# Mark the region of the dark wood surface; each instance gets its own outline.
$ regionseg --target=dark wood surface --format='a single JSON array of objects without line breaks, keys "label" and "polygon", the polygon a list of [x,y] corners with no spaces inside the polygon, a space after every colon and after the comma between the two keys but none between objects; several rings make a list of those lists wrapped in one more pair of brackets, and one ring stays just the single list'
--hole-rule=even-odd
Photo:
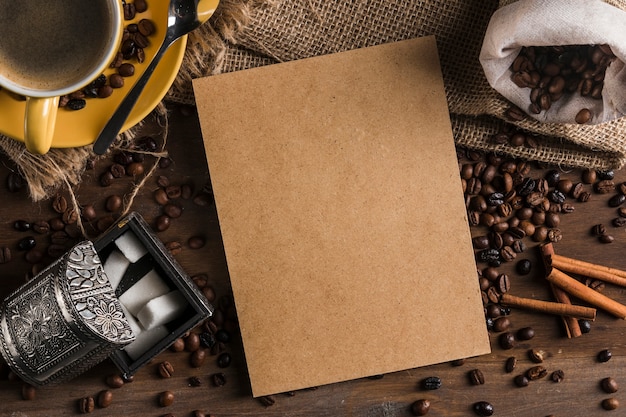
[{"label": "dark wood surface", "polygon": [[[428,416],[473,416],[472,404],[477,401],[491,401],[497,416],[524,417],[599,415],[606,413],[601,407],[602,400],[611,396],[621,401],[626,410],[626,398],[621,390],[611,395],[604,393],[598,383],[610,375],[626,388],[626,323],[600,311],[590,333],[574,339],[565,338],[560,318],[514,309],[510,316],[513,331],[529,325],[535,329],[536,337],[509,350],[500,349],[495,332],[491,334],[492,354],[469,359],[461,367],[447,363],[385,375],[381,378],[368,378],[272,396],[273,405],[251,396],[241,341],[231,327],[231,340],[225,348],[233,357],[232,365],[221,370],[212,355],[200,368],[192,368],[189,362],[190,352],[165,351],[138,372],[133,381],[113,390],[113,403],[106,409],[96,408],[92,414],[103,416],[161,416],[170,413],[178,417],[191,415],[195,409],[215,416],[274,415],[303,416],[411,416],[410,404],[417,399],[429,399],[432,405]],[[557,253],[626,270],[626,228],[613,228],[610,224],[617,211],[606,203],[612,194],[601,195],[592,192],[590,201],[581,203],[568,199],[575,207],[574,213],[561,216],[562,240],[555,245]],[[183,242],[183,251],[175,256],[189,275],[207,274],[219,300],[227,300],[230,294],[227,270],[214,205],[200,206],[190,200],[179,200],[185,209],[183,216],[173,221],[169,229],[157,235],[165,242]],[[157,176],[166,175],[174,185],[191,184],[197,194],[210,182],[197,118],[192,109],[172,109],[167,147],[173,162],[170,167],[157,169],[138,194],[131,208],[141,213],[151,225],[162,210],[153,200]],[[106,376],[118,373],[113,363],[106,361],[72,381],[61,385],[38,388],[34,400],[23,400],[21,382],[13,380],[5,369],[0,378],[0,416],[69,416],[78,414],[77,401],[82,397],[95,396],[107,387]],[[47,220],[57,216],[49,201],[31,202],[25,191],[9,192],[4,186],[0,188],[0,246],[10,247],[14,259],[0,266],[0,294],[3,298],[23,282],[33,268],[15,246],[18,241],[30,233],[13,230],[14,220]],[[110,187],[100,187],[97,177],[112,164],[110,156],[97,161],[94,168],[85,172],[83,183],[74,190],[80,205],[93,204],[100,216],[107,214],[104,205],[105,198],[114,193],[127,198],[139,178],[126,177],[117,179]],[[535,266],[529,276],[518,276],[511,262],[498,269],[511,275],[511,294],[550,301],[551,296],[538,264],[534,241],[526,238],[528,249],[517,258],[529,258]],[[548,369],[548,376],[523,388],[516,387],[512,379],[533,365],[526,353],[532,348],[546,351],[548,356],[543,365]],[[613,244],[602,244],[590,234],[591,226],[604,223],[615,238]],[[419,382],[427,376],[439,376],[444,384],[438,391],[424,391]],[[166,380],[157,375],[158,362],[169,360],[174,366],[174,375]],[[485,385],[474,386],[469,383],[468,374],[473,369],[479,369],[485,374]],[[166,389],[175,394],[174,405],[159,407],[157,395]],[[604,293],[626,304],[624,289],[607,284]],[[186,244],[188,237],[202,235],[207,243],[202,249],[190,249]],[[14,166],[4,157],[0,166],[0,179],[4,182]],[[602,349],[610,349],[614,356],[608,363],[600,363],[595,357]],[[510,355],[519,359],[514,373],[505,373],[504,364]],[[211,374],[225,373],[226,385],[217,388],[211,381]],[[35,235],[38,247],[44,250],[49,246],[50,235]],[[566,377],[559,384],[550,380],[549,374],[560,368]],[[580,181],[581,170],[561,171],[562,177]],[[529,176],[540,178],[546,170],[535,167]],[[390,347],[403,334],[387,334]],[[626,172],[616,172],[616,183],[626,181]],[[200,378],[201,386],[190,387],[189,377]],[[464,314],[449,305],[451,316]],[[149,155],[144,162],[147,170],[154,159]],[[156,132],[149,122],[145,135]],[[99,233],[88,225],[90,238]],[[38,265],[44,265],[52,259],[46,257]],[[485,233],[479,228],[474,228],[473,234]],[[415,354],[419,355],[420,346],[415,346]]]}]

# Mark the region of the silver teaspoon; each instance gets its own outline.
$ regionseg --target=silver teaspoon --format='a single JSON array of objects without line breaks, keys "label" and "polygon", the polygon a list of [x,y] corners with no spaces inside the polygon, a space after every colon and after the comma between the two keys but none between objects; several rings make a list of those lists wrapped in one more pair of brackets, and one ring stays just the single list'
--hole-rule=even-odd
[{"label": "silver teaspoon", "polygon": [[168,16],[168,25],[164,40],[157,52],[141,76],[137,81],[103,128],[94,143],[93,150],[96,154],[103,155],[116,138],[137,101],[150,77],[154,71],[161,58],[166,51],[176,40],[192,31],[198,27],[203,23],[199,18],[197,7],[199,0],[171,0],[169,5]]}]

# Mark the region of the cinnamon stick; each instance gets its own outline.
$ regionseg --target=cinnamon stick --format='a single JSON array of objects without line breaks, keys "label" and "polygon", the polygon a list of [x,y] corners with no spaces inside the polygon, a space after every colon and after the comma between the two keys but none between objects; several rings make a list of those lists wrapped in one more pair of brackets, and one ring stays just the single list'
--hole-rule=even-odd
[{"label": "cinnamon stick", "polygon": [[[582,332],[578,321],[576,318],[569,316],[561,316],[565,328],[566,334],[568,338],[573,338],[581,336]],[[550,287],[556,301],[561,303],[570,305],[572,304],[569,295],[563,290],[552,283],[550,283]]]},{"label": "cinnamon stick", "polygon": [[551,272],[547,275],[546,279],[550,282],[559,287],[569,294],[587,302],[621,319],[626,319],[626,306],[590,288],[556,268],[552,268]]},{"label": "cinnamon stick", "polygon": [[555,268],[559,269],[563,271],[597,279],[620,286],[626,287],[626,271],[621,270],[605,266],[570,258],[555,253],[551,255],[551,265]]},{"label": "cinnamon stick", "polygon": [[533,299],[514,296],[506,293],[501,296],[500,303],[507,306],[523,308],[529,310],[552,314],[566,316],[591,320],[595,320],[596,314],[596,309],[588,307],[557,302],[552,302]]}]

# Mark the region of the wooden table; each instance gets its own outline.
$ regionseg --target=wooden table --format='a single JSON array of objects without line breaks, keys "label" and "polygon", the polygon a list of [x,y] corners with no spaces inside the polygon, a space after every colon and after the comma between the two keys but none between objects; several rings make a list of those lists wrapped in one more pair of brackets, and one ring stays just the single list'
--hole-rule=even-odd
[{"label": "wooden table", "polygon": [[[623,338],[626,332],[626,322],[599,311],[590,333],[571,339],[564,337],[562,322],[559,317],[513,309],[510,319],[514,330],[527,326],[535,328],[536,336],[510,350],[500,349],[495,332],[492,336],[492,354],[468,359],[459,367],[448,363],[331,385],[259,399],[252,399],[241,342],[235,333],[225,347],[233,358],[231,367],[220,369],[212,355],[199,369],[189,365],[190,352],[165,351],[136,374],[134,381],[113,390],[113,402],[107,409],[95,408],[93,416],[161,416],[170,413],[175,416],[190,416],[195,409],[215,416],[272,415],[311,416],[409,416],[411,403],[419,399],[429,399],[432,405],[428,416],[473,416],[472,403],[484,400],[492,403],[498,416],[543,417],[547,416],[602,415],[601,401],[611,396],[600,389],[600,380],[610,375],[626,386],[626,347]],[[626,270],[626,228],[614,229],[610,224],[617,212],[607,204],[609,196],[593,193],[589,202],[581,203],[567,199],[576,207],[573,213],[561,216],[562,241],[554,245],[558,253]],[[182,201],[185,211],[182,217],[173,221],[171,227],[157,235],[165,242],[177,241],[183,243],[183,251],[175,256],[189,275],[207,274],[220,300],[230,294],[227,270],[214,205],[200,206],[191,199]],[[151,224],[162,211],[153,198],[157,176],[166,175],[174,185],[191,184],[197,194],[210,182],[198,122],[193,109],[173,109],[167,146],[173,162],[168,168],[159,168],[140,191],[132,207]],[[69,416],[78,414],[77,401],[82,397],[95,396],[107,387],[106,377],[117,372],[113,364],[106,361],[67,384],[36,389],[34,400],[22,399],[22,383],[8,378],[6,368],[0,380],[0,414],[4,416]],[[0,295],[4,296],[22,283],[32,268],[15,244],[29,233],[13,230],[13,221],[20,219],[31,221],[50,219],[58,215],[52,210],[50,201],[32,203],[24,191],[12,192],[1,186],[0,246],[11,247],[14,259],[0,266]],[[98,161],[94,169],[85,171],[83,183],[75,191],[79,204],[94,204],[99,215],[105,215],[104,200],[110,195],[128,196],[137,178],[117,178],[110,187],[100,187],[98,177],[112,165],[111,156]],[[529,276],[515,274],[513,261],[498,268],[512,277],[511,294],[550,301],[551,295],[541,272],[534,242],[526,237],[529,248],[517,259],[528,258],[536,265]],[[532,348],[546,351],[548,356],[543,365],[549,370],[547,377],[520,388],[513,383],[513,377],[534,365],[526,354]],[[591,227],[599,223],[606,224],[616,240],[611,244],[602,244],[590,234]],[[439,376],[444,384],[439,390],[423,391],[419,382],[427,376]],[[157,365],[166,359],[174,365],[174,376],[165,380],[157,374]],[[166,389],[175,393],[174,405],[159,407],[157,395]],[[604,293],[626,304],[624,289],[607,284]],[[193,235],[204,235],[207,243],[202,249],[190,249],[185,243]],[[470,385],[468,372],[479,368],[485,375],[485,385]],[[600,363],[596,357],[602,349],[610,349],[614,356],[608,363]],[[505,361],[512,355],[519,360],[514,373],[505,373]],[[211,374],[225,373],[226,385],[218,387],[212,383]],[[0,178],[5,179],[13,167],[5,158],[0,166]],[[565,373],[561,383],[551,382],[550,373],[558,369]],[[35,235],[40,249],[49,246],[49,235]],[[561,176],[580,181],[581,170],[561,172]],[[626,181],[626,172],[616,172],[616,183]],[[538,179],[545,171],[535,167],[530,175]],[[190,386],[189,377],[199,377],[201,386]],[[390,347],[402,334],[388,334]],[[612,395],[626,404],[622,390]],[[147,169],[154,159],[148,156],[144,163]],[[464,314],[451,305],[452,314]],[[474,228],[473,234],[485,233],[479,228]],[[152,133],[149,123],[145,132]],[[51,261],[46,257],[41,264]]]}]

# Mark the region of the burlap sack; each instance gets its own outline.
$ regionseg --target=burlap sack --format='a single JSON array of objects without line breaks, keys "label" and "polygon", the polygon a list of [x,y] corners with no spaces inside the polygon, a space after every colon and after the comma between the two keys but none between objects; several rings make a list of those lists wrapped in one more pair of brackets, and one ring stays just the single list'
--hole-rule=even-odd
[{"label": "burlap sack", "polygon": [[[514,156],[561,165],[610,169],[621,167],[626,161],[626,121],[619,119],[593,126],[584,125],[541,123],[531,118],[515,123],[517,127],[537,136],[539,146],[535,148],[496,144],[491,139],[492,135],[512,126],[505,114],[511,104],[489,85],[479,61],[479,56],[487,26],[493,14],[501,4],[496,0],[475,1],[463,0],[396,1],[382,0],[350,0],[338,1],[316,0],[279,0],[255,9],[247,27],[233,37],[213,67],[204,71],[205,75],[232,71],[402,40],[425,35],[436,35],[456,143],[474,149],[502,152]],[[188,86],[176,91],[170,99],[189,104],[193,103],[192,89]],[[625,6],[623,1],[606,1],[614,5]]]},{"label": "burlap sack", "polygon": [[[539,147],[533,148],[494,143],[490,138],[496,133],[512,127],[505,114],[511,103],[489,85],[479,61],[479,55],[489,21],[500,5],[497,0],[345,0],[339,1],[317,0],[221,0],[219,7],[209,22],[190,35],[186,56],[179,75],[166,97],[166,101],[194,105],[191,78],[239,70],[429,35],[436,35],[456,144],[474,149],[502,152],[514,156],[567,166],[581,166],[602,169],[620,168],[626,161],[626,121],[622,118],[594,126],[584,125],[541,123],[531,118],[516,123],[516,127],[538,136]],[[84,163],[91,155],[90,148],[53,152],[42,158],[25,157],[23,147],[13,141],[0,138],[0,145],[22,169],[30,170],[29,185],[34,200],[45,198],[59,185],[65,183],[75,184],[79,182]],[[608,0],[605,2],[626,9],[626,0]],[[50,166],[55,167],[54,175],[50,177]],[[502,5],[513,2],[503,0]]]}]

